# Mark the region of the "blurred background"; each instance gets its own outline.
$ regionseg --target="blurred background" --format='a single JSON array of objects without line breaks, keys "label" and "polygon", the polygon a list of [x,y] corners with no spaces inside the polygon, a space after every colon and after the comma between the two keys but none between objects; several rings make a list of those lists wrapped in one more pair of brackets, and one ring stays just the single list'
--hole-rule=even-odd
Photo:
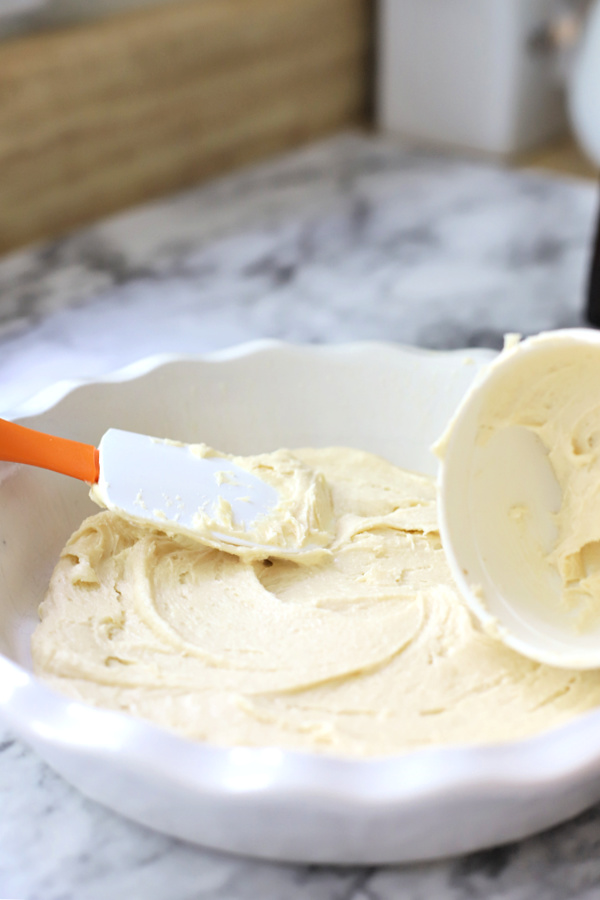
[{"label": "blurred background", "polygon": [[586,116],[572,99],[578,66],[594,9],[588,0],[379,0],[154,0],[0,0],[0,252],[61,234],[106,215],[347,128],[375,129],[401,136],[419,146],[437,147],[523,166],[540,166],[581,177],[596,176],[600,139],[590,135]]}]

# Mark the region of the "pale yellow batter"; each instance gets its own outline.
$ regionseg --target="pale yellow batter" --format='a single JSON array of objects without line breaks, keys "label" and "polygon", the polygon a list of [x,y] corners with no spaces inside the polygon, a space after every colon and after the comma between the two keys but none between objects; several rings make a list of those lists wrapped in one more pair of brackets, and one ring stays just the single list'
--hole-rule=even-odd
[{"label": "pale yellow batter", "polygon": [[[522,358],[527,364],[514,371],[509,370],[486,399],[486,412],[482,419],[480,441],[508,426],[521,426],[537,436],[546,452],[556,481],[557,510],[552,518],[555,529],[549,553],[532,543],[528,548],[529,557],[538,569],[547,564],[559,572],[561,588],[561,601],[572,613],[573,624],[580,629],[599,626],[600,618],[600,346],[573,342],[557,345],[550,334],[537,343],[542,351]],[[530,530],[531,511],[526,507],[512,509],[513,519],[520,521],[524,542]]]},{"label": "pale yellow batter", "polygon": [[391,754],[427,745],[493,742],[533,735],[600,704],[600,672],[575,672],[549,668],[524,658],[480,630],[451,580],[437,530],[435,488],[430,479],[405,472],[373,455],[349,449],[296,450],[299,459],[326,477],[333,498],[335,533],[330,555],[309,566],[283,560],[246,562],[216,549],[180,545],[174,538],[129,523],[107,511],[87,519],[69,541],[54,572],[32,645],[36,673],[61,692],[95,705],[124,710],[196,739],[227,745],[272,745],[354,756]]}]

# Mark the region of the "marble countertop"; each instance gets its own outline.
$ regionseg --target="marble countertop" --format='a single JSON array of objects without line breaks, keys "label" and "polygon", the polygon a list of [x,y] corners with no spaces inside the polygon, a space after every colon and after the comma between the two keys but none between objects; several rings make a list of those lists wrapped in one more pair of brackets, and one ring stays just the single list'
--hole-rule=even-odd
[{"label": "marble countertop", "polygon": [[[365,339],[384,339],[430,347],[500,346],[504,331],[524,332],[582,324],[585,284],[598,197],[594,184],[414,152],[384,139],[346,135],[120,216],[67,238],[0,259],[0,413],[9,414],[23,400],[55,380],[97,376],[149,354],[164,352],[200,353],[263,336],[298,342],[337,342]],[[0,725],[0,899],[93,900],[116,896],[147,900],[281,900],[357,900],[498,898],[504,900],[600,898],[600,808],[530,840],[457,859],[418,866],[344,869],[279,865],[232,858],[187,845],[136,825],[83,798]]]}]

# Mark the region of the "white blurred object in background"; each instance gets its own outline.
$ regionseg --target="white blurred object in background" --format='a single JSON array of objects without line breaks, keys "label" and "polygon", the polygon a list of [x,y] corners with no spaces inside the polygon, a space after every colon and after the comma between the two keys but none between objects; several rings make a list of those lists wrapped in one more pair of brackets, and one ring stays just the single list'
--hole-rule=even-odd
[{"label": "white blurred object in background", "polygon": [[570,77],[569,92],[569,111],[574,131],[580,142],[582,148],[596,165],[600,166],[600,0],[596,0],[588,15],[582,38],[576,52]]},{"label": "white blurred object in background", "polygon": [[540,144],[565,130],[567,118],[563,71],[568,48],[577,40],[579,27],[589,0],[443,0],[381,0],[379,22],[378,85],[378,119],[380,127],[418,141],[466,149],[506,157]]}]

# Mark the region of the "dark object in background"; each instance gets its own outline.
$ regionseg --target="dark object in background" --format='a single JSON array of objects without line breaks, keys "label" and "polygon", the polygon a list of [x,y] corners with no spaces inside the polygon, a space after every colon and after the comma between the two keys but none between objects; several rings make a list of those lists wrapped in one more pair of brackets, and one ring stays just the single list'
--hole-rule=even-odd
[{"label": "dark object in background", "polygon": [[587,303],[587,318],[590,324],[600,328],[600,208],[599,210],[596,227],[596,233],[588,284]]}]

